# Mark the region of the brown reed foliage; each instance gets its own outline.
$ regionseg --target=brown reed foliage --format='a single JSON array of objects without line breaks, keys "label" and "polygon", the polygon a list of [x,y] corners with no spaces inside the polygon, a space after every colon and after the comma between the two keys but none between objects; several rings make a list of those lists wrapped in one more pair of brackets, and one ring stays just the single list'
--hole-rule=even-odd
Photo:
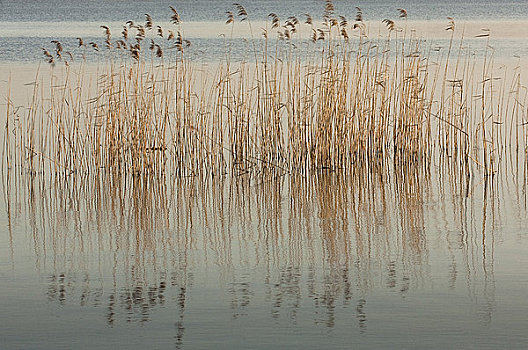
[{"label": "brown reed foliage", "polygon": [[[187,51],[191,44],[178,29],[182,19],[173,7],[171,21],[178,27],[165,39],[160,25],[147,51],[143,42],[153,25],[153,18],[147,14],[145,27],[129,21],[123,30],[123,39],[113,43],[109,27],[103,26],[108,59],[96,67],[98,79],[90,81],[87,64],[54,68],[47,82],[37,77],[31,104],[22,118],[15,116],[11,107],[7,113],[5,154],[11,167],[55,174],[112,172],[120,174],[173,173],[182,176],[257,173],[267,170],[304,173],[327,169],[349,172],[359,162],[391,157],[400,164],[429,164],[433,155],[448,158],[469,170],[469,164],[475,164],[488,176],[496,171],[497,160],[509,152],[526,152],[526,90],[520,84],[520,70],[499,77],[494,74],[492,51],[486,52],[483,62],[472,59],[463,46],[463,35],[457,38],[453,19],[447,27],[452,35],[447,53],[437,55],[413,32],[393,20],[384,19],[387,29],[383,41],[367,38],[362,10],[357,8],[356,22],[350,25],[345,17],[336,15],[332,1],[326,1],[321,26],[316,25],[309,14],[304,25],[295,17],[289,17],[282,25],[278,16],[272,12],[262,41],[251,39],[254,60],[233,62],[227,45],[225,59],[206,68],[188,58]],[[234,10],[227,12],[227,24],[235,28],[237,18],[252,23],[243,5],[235,4]],[[62,44],[54,40],[56,56],[43,49],[49,63],[64,61]],[[303,39],[298,28],[309,25],[313,36]],[[398,15],[407,20],[407,11],[398,8]],[[99,50],[98,43],[91,42],[92,49]],[[128,31],[133,29],[136,33],[135,39]],[[461,46],[455,51],[456,40]]]}]

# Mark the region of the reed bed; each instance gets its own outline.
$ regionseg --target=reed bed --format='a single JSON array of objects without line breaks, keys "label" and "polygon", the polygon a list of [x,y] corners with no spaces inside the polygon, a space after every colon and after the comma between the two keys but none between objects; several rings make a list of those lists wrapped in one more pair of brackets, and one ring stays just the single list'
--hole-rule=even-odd
[{"label": "reed bed", "polygon": [[[63,175],[108,172],[116,174],[174,174],[180,176],[196,176],[271,172],[305,174],[322,170],[351,172],[357,164],[382,160],[428,167],[434,159],[456,163],[467,175],[474,166],[486,176],[496,173],[501,158],[508,157],[514,161],[527,150],[527,89],[521,85],[521,69],[499,70],[493,64],[493,51],[489,46],[489,31],[478,35],[486,48],[483,59],[474,59],[452,19],[445,25],[451,36],[448,47],[439,51],[406,27],[407,11],[398,8],[399,21],[386,19],[382,38],[369,38],[360,8],[352,22],[336,14],[332,2],[327,0],[321,22],[317,22],[310,16],[282,19],[272,13],[265,29],[254,30],[245,8],[239,4],[227,13],[226,25],[234,32],[240,20],[248,22],[251,34],[248,40],[248,59],[241,61],[232,60],[231,47],[226,40],[224,59],[208,64],[190,58],[191,42],[184,37],[178,12],[171,7],[172,29],[160,27],[147,14],[145,24],[126,22],[119,40],[114,40],[109,28],[102,25],[104,43],[86,43],[80,37],[78,50],[103,52],[104,58],[95,68],[85,61],[73,63],[73,55],[55,40],[53,49],[42,49],[51,66],[49,78],[39,72],[35,80],[32,100],[26,110],[16,109],[9,96],[5,126],[4,163],[8,168],[38,173]],[[311,36],[300,35],[308,28]]]}]

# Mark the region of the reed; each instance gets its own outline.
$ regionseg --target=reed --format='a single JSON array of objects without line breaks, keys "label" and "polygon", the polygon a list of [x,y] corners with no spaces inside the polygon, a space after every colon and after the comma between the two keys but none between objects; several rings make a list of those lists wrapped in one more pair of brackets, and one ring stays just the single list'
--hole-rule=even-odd
[{"label": "reed", "polygon": [[[450,19],[447,28],[451,33],[447,52],[437,52],[414,32],[407,29],[407,11],[398,8],[399,21],[385,20],[384,38],[369,39],[361,8],[352,22],[336,14],[332,1],[326,1],[321,23],[317,23],[307,14],[305,23],[292,16],[283,21],[273,12],[260,40],[255,37],[247,11],[240,3],[227,13],[227,24],[235,32],[238,19],[249,22],[248,50],[250,59],[239,61],[232,59],[231,42],[226,40],[224,59],[209,65],[193,60],[188,53],[192,43],[184,37],[178,12],[171,6],[171,29],[157,25],[148,13],[144,25],[128,21],[123,27],[122,38],[114,40],[108,26],[102,26],[104,46],[94,42],[86,45],[80,37],[78,50],[101,50],[104,59],[96,65],[96,79],[90,76],[91,64],[84,60],[78,64],[58,40],[53,50],[43,48],[44,56],[51,66],[49,80],[37,75],[31,102],[25,113],[17,110],[8,102],[5,131],[4,156],[8,168],[40,173],[63,175],[108,172],[116,174],[174,174],[181,176],[237,174],[271,172],[305,174],[322,170],[350,172],[360,163],[389,159],[400,165],[430,166],[433,158],[457,163],[468,175],[473,164],[487,176],[498,171],[498,160],[507,155],[511,158],[526,153],[527,89],[521,85],[520,69],[497,76],[491,49],[487,50],[482,61],[472,58],[464,45],[464,34],[457,32],[454,20]],[[489,41],[489,31],[477,36]],[[303,37],[307,27],[311,35]]]}]

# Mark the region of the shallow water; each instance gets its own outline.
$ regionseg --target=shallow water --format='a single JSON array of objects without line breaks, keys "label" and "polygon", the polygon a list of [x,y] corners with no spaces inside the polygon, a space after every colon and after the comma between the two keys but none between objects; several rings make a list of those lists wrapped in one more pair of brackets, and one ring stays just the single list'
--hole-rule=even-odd
[{"label": "shallow water", "polygon": [[294,175],[208,179],[146,178],[112,179],[107,177],[46,182],[39,176],[22,177],[10,184],[3,219],[0,305],[5,319],[0,335],[4,349],[47,348],[237,348],[341,348],[360,347],[383,348],[524,348],[528,342],[526,312],[528,247],[526,199],[524,171],[487,179],[477,175],[462,180],[446,166],[429,175],[417,168],[393,172],[389,164],[376,170],[358,169],[358,174],[343,176],[326,172],[306,178]]},{"label": "shallow water", "polygon": [[[245,349],[347,349],[351,348],[404,349],[525,349],[528,345],[528,247],[527,176],[526,161],[504,155],[498,174],[487,176],[473,163],[469,178],[461,174],[459,165],[446,157],[426,166],[401,164],[391,158],[380,164],[358,165],[350,175],[323,171],[309,176],[277,173],[220,178],[137,177],[87,176],[46,177],[40,174],[3,174],[0,207],[0,349],[104,349],[108,348]],[[169,4],[181,11],[186,36],[193,39],[192,58],[214,61],[222,57],[226,43],[217,34],[225,30],[224,11],[232,9],[232,1],[133,2],[129,1],[0,1],[0,88],[5,90],[8,71],[14,80],[12,97],[20,107],[29,99],[36,64],[42,59],[40,47],[50,47],[53,38],[73,47],[78,36],[101,41],[100,23],[119,28],[125,20],[144,21],[143,13],[167,20]],[[423,30],[428,44],[446,46],[445,17],[450,15],[466,25],[468,42],[478,54],[484,41],[473,37],[489,25],[498,63],[526,60],[528,29],[528,1],[521,0],[496,3],[488,1],[417,1],[335,2],[337,12],[353,19],[356,5],[362,7],[365,18],[372,20],[371,37],[378,37],[380,19],[397,17],[396,7],[407,8],[412,24]],[[268,12],[276,12],[281,16],[322,13],[323,1],[257,1],[245,4],[255,27],[264,26]],[[233,39],[234,55],[246,59],[247,42]],[[249,34],[246,23],[237,23],[245,37]],[[103,61],[104,53],[90,58]]]}]

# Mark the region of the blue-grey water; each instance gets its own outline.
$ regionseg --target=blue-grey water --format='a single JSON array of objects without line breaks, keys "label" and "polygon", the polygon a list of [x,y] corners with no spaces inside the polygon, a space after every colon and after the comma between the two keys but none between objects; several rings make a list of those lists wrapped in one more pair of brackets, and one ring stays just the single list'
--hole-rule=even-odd
[{"label": "blue-grey water", "polygon": [[[526,162],[507,159],[496,176],[484,176],[473,163],[470,177],[460,176],[457,165],[447,161],[432,165],[427,171],[420,167],[405,169],[391,162],[344,176],[326,172],[307,177],[279,174],[206,179],[152,178],[48,178],[38,174],[2,175],[0,210],[0,349],[470,349],[527,349],[528,345],[528,229]],[[76,47],[76,36],[102,43],[100,24],[119,26],[128,20],[143,22],[145,12],[167,25],[171,5],[178,9],[183,21],[224,26],[225,12],[233,9],[232,1],[52,1],[0,1],[0,63],[15,75],[21,62],[35,64],[43,61],[41,47],[52,48],[51,40],[58,39],[78,57],[84,53]],[[410,20],[442,22],[449,16],[461,21],[504,22],[501,34],[513,21],[518,36],[492,39],[499,58],[527,57],[528,1],[383,1],[335,1],[336,12],[352,19],[359,5],[366,20],[397,19],[397,8],[406,8]],[[264,22],[271,11],[282,17],[322,14],[324,1],[242,1],[254,23]],[[224,38],[189,29],[193,57],[215,60],[226,48]],[[247,44],[232,39],[242,57]],[[478,52],[483,42],[469,37]],[[90,53],[94,59],[104,59],[104,53]],[[443,36],[436,41],[445,46]]]},{"label": "blue-grey water", "polygon": [[[156,26],[160,25],[166,30],[180,31],[194,44],[188,51],[190,56],[209,60],[219,60],[225,52],[225,36],[218,35],[230,33],[225,25],[226,11],[235,12],[236,23],[240,18],[231,0],[203,1],[112,1],[104,0],[82,1],[45,1],[29,0],[13,1],[1,0],[0,5],[0,62],[44,62],[41,48],[51,50],[55,47],[50,41],[57,40],[64,44],[66,51],[71,52],[77,60],[84,56],[94,62],[105,58],[104,39],[100,25],[107,25],[112,29],[114,41],[120,38],[123,24],[130,20],[137,24],[145,24],[145,14],[152,15],[154,31],[147,31],[147,39],[156,39]],[[386,18],[395,20],[403,26],[404,20],[399,18],[398,8],[407,9],[408,21],[417,21],[423,24],[418,28],[426,28],[430,22],[441,23],[436,33],[442,37],[435,45],[446,47],[445,29],[448,21],[447,17],[454,18],[458,25],[459,35],[467,23],[474,23],[475,28],[491,29],[491,45],[499,55],[507,58],[528,56],[525,41],[528,34],[528,1],[522,0],[497,2],[486,0],[462,1],[439,1],[435,0],[417,1],[347,1],[334,1],[336,15],[342,15],[353,23],[357,13],[356,6],[361,9],[364,21],[379,23]],[[306,14],[310,14],[316,22],[322,18],[325,5],[324,0],[296,0],[290,1],[261,0],[242,2],[248,13],[249,22],[254,22],[253,34],[242,35],[244,39],[260,38],[260,28],[270,23],[269,13],[276,13],[283,22],[290,16],[295,16],[303,22]],[[239,39],[230,43],[236,58],[245,59],[246,46]],[[95,42],[102,48],[99,52],[78,48],[76,37],[82,37],[86,43]],[[474,39],[475,32],[466,32],[466,45],[477,50],[483,46],[483,40]],[[178,27],[170,23],[171,10],[169,6],[176,8],[183,22]],[[373,27],[371,37],[377,37],[378,29]],[[246,22],[236,24],[237,28],[245,28]],[[507,38],[513,33],[516,38]]]},{"label": "blue-grey water", "polygon": [[[155,18],[167,18],[169,5],[175,7],[184,21],[202,21],[224,17],[225,12],[233,9],[233,0],[217,0],[213,1],[201,0],[158,1],[148,0],[117,0],[113,1],[103,0],[77,1],[53,0],[26,0],[12,1],[2,0],[1,5],[0,21],[32,22],[83,21],[144,20],[143,14],[148,13]],[[526,19],[528,12],[525,0],[496,1],[482,0],[459,1],[451,0],[442,1],[432,0],[403,0],[399,1],[381,0],[368,1],[362,0],[353,1],[337,0],[334,3],[336,12],[349,17],[356,13],[355,7],[361,7],[366,18],[378,20],[397,17],[397,8],[405,8],[411,17],[418,19],[444,19],[449,16],[461,19],[510,19],[515,18]],[[256,1],[239,1],[246,9],[252,19],[265,19],[271,11],[283,17],[290,16],[299,16],[306,13],[314,15],[322,14],[325,4],[324,0],[292,0],[288,1],[272,0],[258,0]]]}]

